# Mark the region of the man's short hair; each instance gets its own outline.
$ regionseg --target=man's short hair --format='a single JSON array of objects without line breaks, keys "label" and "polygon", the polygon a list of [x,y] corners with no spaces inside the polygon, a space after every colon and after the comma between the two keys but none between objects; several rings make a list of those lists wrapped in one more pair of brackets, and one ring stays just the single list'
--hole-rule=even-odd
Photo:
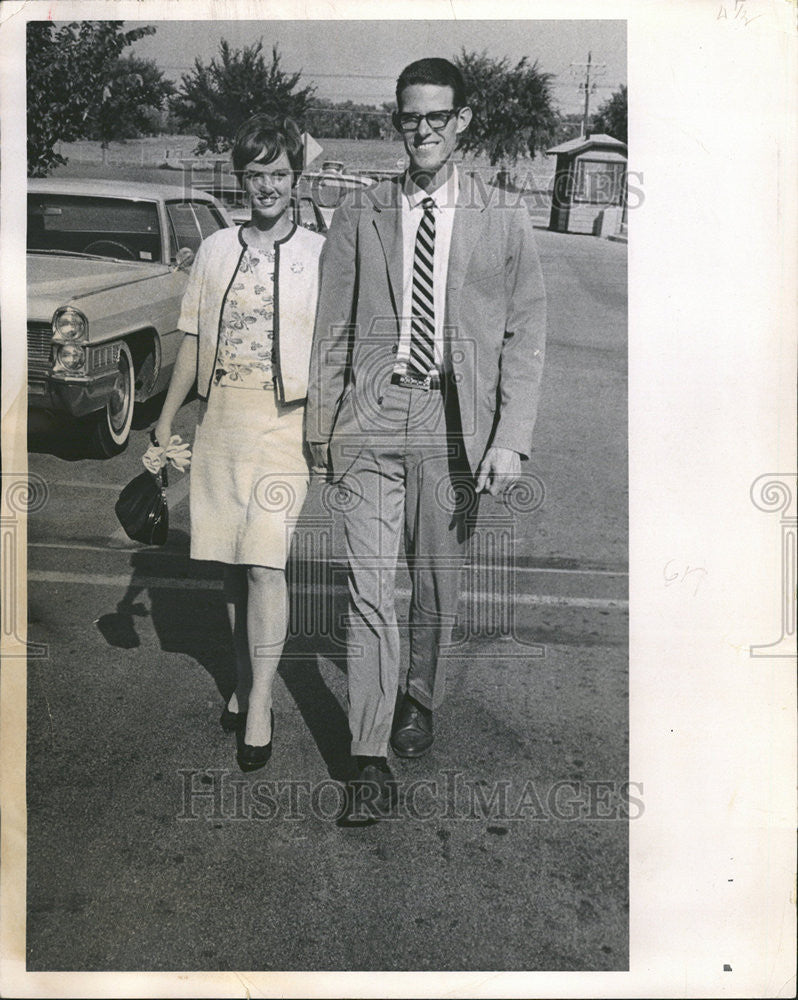
[{"label": "man's short hair", "polygon": [[304,167],[304,144],[298,127],[292,119],[286,118],[279,121],[266,114],[259,114],[250,118],[239,127],[234,140],[231,155],[234,173],[241,174],[248,163],[255,162],[266,164],[278,159],[282,152],[286,154],[296,179]]},{"label": "man's short hair", "polygon": [[398,78],[396,86],[396,97],[397,107],[401,110],[401,94],[409,85],[422,85],[449,86],[453,92],[454,108],[464,107],[467,103],[464,79],[458,67],[446,59],[433,57],[415,61],[403,69]]}]

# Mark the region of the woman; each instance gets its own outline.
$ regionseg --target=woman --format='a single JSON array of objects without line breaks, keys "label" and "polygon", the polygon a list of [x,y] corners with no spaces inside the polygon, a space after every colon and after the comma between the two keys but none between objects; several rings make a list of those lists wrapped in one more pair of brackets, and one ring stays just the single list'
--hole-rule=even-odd
[{"label": "woman", "polygon": [[235,651],[237,686],[219,720],[226,731],[245,731],[237,759],[242,770],[255,770],[268,762],[273,741],[272,685],[286,635],[288,607],[285,567],[293,528],[307,491],[308,469],[303,453],[303,418],[323,237],[294,225],[290,199],[303,165],[303,142],[295,123],[286,119],[281,128],[261,114],[241,125],[232,148],[233,171],[251,201],[252,219],[240,228],[217,231],[200,245],[184,295],[179,326],[184,335],[155,435],[158,442],[170,441],[172,421],[196,379],[201,404],[193,452],[190,489],[191,558],[224,563],[224,586]]}]

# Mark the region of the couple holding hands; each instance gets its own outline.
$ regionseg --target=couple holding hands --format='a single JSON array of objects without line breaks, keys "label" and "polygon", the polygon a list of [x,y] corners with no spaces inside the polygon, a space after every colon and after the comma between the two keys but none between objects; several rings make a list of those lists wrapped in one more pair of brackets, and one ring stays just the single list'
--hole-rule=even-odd
[{"label": "couple holding hands", "polygon": [[[443,655],[456,620],[460,574],[480,492],[501,493],[517,479],[531,446],[544,353],[545,297],[530,216],[523,205],[490,204],[485,190],[457,169],[451,159],[471,118],[461,73],[446,59],[428,58],[407,65],[397,80],[394,125],[402,135],[410,164],[404,174],[360,191],[336,210],[327,238],[294,225],[290,198],[303,166],[303,142],[293,121],[278,127],[260,115],[241,125],[232,150],[233,171],[252,202],[251,222],[210,235],[198,251],[184,296],[179,326],[184,335],[155,435],[158,442],[169,442],[173,418],[196,380],[200,403],[190,487],[191,558],[224,563],[224,587],[235,651],[238,684],[221,716],[223,728],[241,733],[237,762],[244,771],[266,764],[273,746],[272,686],[287,629],[288,599],[285,572],[292,530],[306,497],[309,464],[342,489],[349,597],[346,638],[351,750],[356,769],[351,788],[369,816],[389,810],[396,785],[387,761],[389,745],[398,757],[420,757],[433,745],[435,715],[444,696]],[[395,563],[403,539],[411,580],[409,671],[402,679],[394,594]],[[265,482],[284,484],[290,498],[279,510],[261,500]]]}]

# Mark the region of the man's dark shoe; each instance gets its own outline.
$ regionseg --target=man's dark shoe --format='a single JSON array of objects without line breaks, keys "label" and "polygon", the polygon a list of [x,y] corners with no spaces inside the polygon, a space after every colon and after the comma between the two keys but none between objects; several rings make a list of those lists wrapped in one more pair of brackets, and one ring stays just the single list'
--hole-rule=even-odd
[{"label": "man's dark shoe", "polygon": [[424,707],[417,702],[410,696],[406,694],[403,701],[394,729],[391,739],[391,746],[396,755],[403,758],[411,758],[418,757],[428,752],[434,741],[433,726],[433,714],[431,710]]},{"label": "man's dark shoe", "polygon": [[345,818],[348,823],[363,823],[385,818],[391,814],[396,801],[396,780],[385,758],[375,757],[356,757],[358,774],[349,784],[349,797]]}]

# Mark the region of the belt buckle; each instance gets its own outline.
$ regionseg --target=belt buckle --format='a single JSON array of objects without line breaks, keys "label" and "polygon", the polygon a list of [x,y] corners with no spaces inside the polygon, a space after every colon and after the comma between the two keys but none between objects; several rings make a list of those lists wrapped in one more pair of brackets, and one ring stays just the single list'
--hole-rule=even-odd
[{"label": "belt buckle", "polygon": [[399,384],[409,388],[419,388],[426,392],[430,390],[432,379],[430,374],[424,377],[421,377],[406,373],[403,373],[399,375]]}]

